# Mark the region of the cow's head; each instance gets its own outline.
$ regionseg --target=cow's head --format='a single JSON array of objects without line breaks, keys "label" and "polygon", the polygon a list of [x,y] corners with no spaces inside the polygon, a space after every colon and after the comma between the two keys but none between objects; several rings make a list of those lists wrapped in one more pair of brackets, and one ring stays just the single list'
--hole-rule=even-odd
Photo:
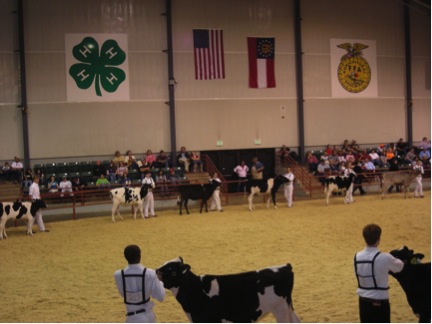
[{"label": "cow's head", "polygon": [[36,199],[36,200],[32,202],[31,207],[31,212],[32,216],[35,216],[37,211],[40,209],[45,208],[47,208],[47,206],[44,201],[40,199]]},{"label": "cow's head", "polygon": [[168,289],[175,287],[179,287],[183,275],[187,273],[191,268],[188,264],[184,264],[183,260],[180,256],[178,258],[168,261],[156,270],[157,275],[159,279],[163,282],[165,288]]},{"label": "cow's head", "polygon": [[409,263],[414,264],[421,263],[421,258],[422,260],[424,258],[424,254],[418,253],[414,253],[414,251],[410,249],[406,246],[403,246],[405,247],[395,250],[391,250],[390,254],[397,258],[401,260],[405,263]]},{"label": "cow's head", "polygon": [[289,182],[289,181],[285,176],[279,175],[273,179],[273,186],[271,189],[271,195],[273,203],[276,209],[276,194],[280,186],[285,183]]}]

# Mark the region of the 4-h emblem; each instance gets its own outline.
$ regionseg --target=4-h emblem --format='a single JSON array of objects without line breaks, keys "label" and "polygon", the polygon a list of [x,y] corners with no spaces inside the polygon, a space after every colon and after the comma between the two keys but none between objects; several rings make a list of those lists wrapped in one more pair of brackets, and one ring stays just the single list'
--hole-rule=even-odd
[{"label": "4-h emblem", "polygon": [[126,74],[119,66],[126,60],[126,53],[123,51],[115,40],[111,39],[105,40],[99,52],[99,44],[93,37],[85,37],[80,43],[73,47],[72,53],[74,58],[80,62],[72,65],[69,69],[69,74],[74,80],[78,88],[83,89],[88,89],[93,85],[97,96],[102,96],[101,88],[107,92],[112,93],[116,91],[120,85],[126,78]]},{"label": "4-h emblem", "polygon": [[367,88],[371,80],[371,70],[369,64],[362,56],[362,51],[370,46],[358,43],[350,44],[352,43],[345,43],[336,46],[346,50],[347,54],[343,55],[340,61],[337,74],[339,82],[344,89],[352,93],[357,93],[361,92]]}]

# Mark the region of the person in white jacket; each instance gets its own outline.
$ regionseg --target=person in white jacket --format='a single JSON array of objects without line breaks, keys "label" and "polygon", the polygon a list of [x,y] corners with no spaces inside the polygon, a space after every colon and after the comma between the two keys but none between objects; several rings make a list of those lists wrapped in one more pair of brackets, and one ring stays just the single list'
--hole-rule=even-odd
[{"label": "person in white jacket", "polygon": [[149,217],[149,211],[151,217],[155,217],[157,216],[154,211],[154,203],[153,190],[155,187],[155,183],[149,171],[147,171],[143,180],[142,181],[142,186],[146,185],[148,188],[148,192],[145,198],[144,199],[144,217],[147,218]]},{"label": "person in white jacket", "polygon": [[415,179],[416,181],[416,185],[414,193],[414,197],[417,198],[419,197],[422,198],[424,197],[423,193],[422,184],[422,175],[424,174],[424,170],[423,166],[422,161],[418,160],[417,161],[413,168],[414,172],[417,174]]},{"label": "person in white jacket", "polygon": [[289,166],[286,170],[288,172],[283,176],[288,179],[288,182],[285,183],[284,188],[284,194],[287,201],[287,204],[289,208],[291,208],[293,204],[293,200],[294,182],[295,176],[290,167]]},{"label": "person in white jacket", "polygon": [[124,301],[126,308],[126,323],[156,323],[156,318],[153,311],[154,303],[150,298],[154,298],[160,302],[164,301],[165,295],[165,290],[162,282],[159,279],[154,269],[146,268],[141,264],[141,249],[136,245],[129,245],[124,250],[124,256],[128,262],[128,266],[121,270],[115,271],[114,276],[117,288]]}]

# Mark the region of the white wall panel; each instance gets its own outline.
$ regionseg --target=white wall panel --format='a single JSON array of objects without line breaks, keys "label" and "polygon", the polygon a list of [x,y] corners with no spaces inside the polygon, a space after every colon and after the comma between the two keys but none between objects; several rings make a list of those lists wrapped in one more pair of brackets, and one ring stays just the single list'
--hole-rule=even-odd
[{"label": "white wall panel", "polygon": [[144,152],[148,149],[155,151],[162,149],[168,150],[170,146],[169,141],[170,140],[168,106],[161,102],[134,102],[124,103],[114,102],[97,104],[93,103],[54,104],[30,105],[31,112],[29,118],[30,143],[33,159],[52,157],[92,156],[113,154],[117,150],[124,152],[129,149],[135,152]]},{"label": "white wall panel", "polygon": [[12,161],[15,156],[23,157],[23,153],[22,120],[21,109],[17,108],[16,105],[0,105],[0,125],[1,123],[0,132],[0,161],[3,160]]},{"label": "white wall panel", "polygon": [[395,116],[401,116],[405,114],[405,103],[403,99],[394,99],[390,100],[370,99],[355,100],[339,99],[330,99],[326,100],[307,100],[305,103],[305,120],[309,121],[305,124],[305,146],[324,146],[328,144],[340,144],[346,139],[350,140],[354,139],[359,143],[374,143],[381,142],[388,143],[393,142],[402,137],[406,139],[406,126],[403,119]]},{"label": "white wall panel", "polygon": [[[221,149],[234,149],[244,147],[274,147],[283,145],[296,146],[298,139],[296,100],[257,100],[246,102],[239,100],[213,100],[179,101],[176,105],[176,116],[178,120],[177,141],[178,148],[185,146],[191,150],[211,150],[218,149],[215,144],[219,140],[223,140],[224,145]],[[255,139],[261,139],[262,145],[255,146]],[[282,119],[281,106],[285,107],[286,113]]]}]

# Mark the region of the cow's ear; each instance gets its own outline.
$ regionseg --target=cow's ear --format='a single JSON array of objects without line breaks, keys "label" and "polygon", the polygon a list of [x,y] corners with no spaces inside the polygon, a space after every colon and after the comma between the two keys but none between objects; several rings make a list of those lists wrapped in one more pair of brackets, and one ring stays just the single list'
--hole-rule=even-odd
[{"label": "cow's ear", "polygon": [[184,274],[191,269],[191,266],[187,264],[185,264],[182,268],[182,274]]},{"label": "cow's ear", "polygon": [[182,257],[180,255],[179,257],[180,262],[181,260],[181,264],[185,263],[184,262]]}]

